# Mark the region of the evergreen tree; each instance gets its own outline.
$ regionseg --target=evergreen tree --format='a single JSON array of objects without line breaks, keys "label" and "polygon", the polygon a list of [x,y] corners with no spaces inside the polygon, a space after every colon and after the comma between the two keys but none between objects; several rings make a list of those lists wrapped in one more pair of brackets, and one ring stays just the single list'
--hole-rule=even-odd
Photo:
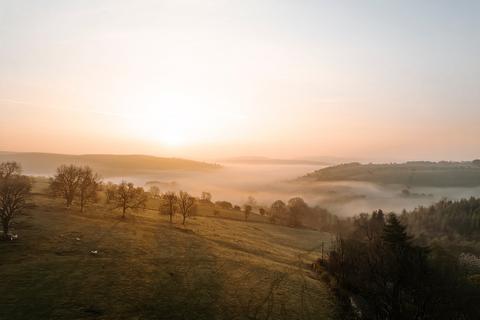
[{"label": "evergreen tree", "polygon": [[392,247],[407,247],[411,239],[408,235],[406,231],[406,226],[402,225],[399,220],[395,214],[389,214],[385,224],[383,230],[382,238],[386,244]]}]

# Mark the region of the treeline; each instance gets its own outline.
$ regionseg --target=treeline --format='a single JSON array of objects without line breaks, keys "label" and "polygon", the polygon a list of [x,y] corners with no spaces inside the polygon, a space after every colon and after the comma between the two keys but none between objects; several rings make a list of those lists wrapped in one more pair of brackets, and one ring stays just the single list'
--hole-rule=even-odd
[{"label": "treeline", "polygon": [[[148,191],[129,182],[123,181],[118,184],[103,182],[102,177],[88,166],[62,165],[56,169],[54,176],[49,179],[48,195],[63,199],[66,207],[78,206],[81,212],[85,211],[87,207],[94,204],[103,205],[108,209],[121,211],[123,219],[130,212],[147,209],[147,203],[152,209],[169,216],[170,223],[176,214],[181,215],[183,225],[188,218],[196,214],[199,204],[213,207],[214,213],[218,213],[218,209],[230,210],[242,212],[246,222],[254,212],[266,218],[272,223],[293,227],[306,227],[326,231],[334,231],[340,222],[338,218],[325,209],[317,206],[311,207],[301,197],[294,197],[285,202],[281,200],[274,201],[271,206],[259,205],[253,197],[249,197],[243,205],[234,205],[227,201],[212,201],[212,195],[208,192],[203,192],[198,199],[184,191],[168,191],[161,193],[158,186],[152,185]],[[13,163],[11,164],[20,168],[19,164]]]},{"label": "treeline", "polygon": [[[276,224],[292,227],[308,227],[324,231],[328,231],[332,232],[336,230],[340,222],[339,218],[325,209],[318,206],[309,206],[302,197],[295,197],[290,199],[286,202],[279,200],[274,201],[270,206],[259,205],[253,197],[249,197],[244,206],[234,205],[227,201],[220,201],[212,202],[216,207],[227,210],[232,210],[241,212],[243,211],[245,215],[245,221],[254,211],[260,215],[268,218],[269,222]],[[211,198],[211,194],[207,193]],[[202,195],[202,201],[204,201]]]},{"label": "treeline", "polygon": [[380,210],[370,214],[362,214],[350,220],[350,229],[337,239],[327,259],[319,261],[333,277],[332,286],[345,303],[352,318],[373,319],[480,319],[480,288],[477,283],[479,275],[463,266],[458,256],[439,247],[427,247],[418,244],[417,239],[407,234],[407,228],[394,213],[386,215]]},{"label": "treeline", "polygon": [[[198,205],[211,206],[215,215],[221,209],[242,212],[246,222],[254,212],[266,218],[271,223],[294,227],[306,227],[326,231],[334,231],[339,223],[339,219],[325,209],[316,206],[311,208],[301,197],[293,197],[285,203],[281,200],[274,201],[271,206],[259,205],[252,196],[242,206],[234,205],[227,201],[212,201],[212,195],[208,192],[203,192],[198,199],[184,191],[168,191],[161,193],[158,186],[152,185],[148,191],[129,182],[123,181],[118,184],[103,182],[102,177],[88,166],[66,165],[61,165],[56,170],[55,174],[48,180],[48,195],[63,200],[67,208],[77,206],[82,213],[90,206],[96,205],[111,210],[117,210],[121,212],[121,217],[125,219],[128,213],[146,209],[155,210],[161,214],[168,215],[171,223],[176,214],[181,215],[183,225],[187,219],[197,213]],[[4,235],[8,235],[9,226],[16,215],[26,208],[32,185],[30,178],[21,175],[21,166],[15,162],[1,163],[0,170],[0,184],[5,195],[1,195],[0,201],[7,204],[15,201],[16,205],[14,209],[2,208],[1,214]],[[19,199],[10,200],[12,185],[22,190],[13,195]]]},{"label": "treeline", "polygon": [[[177,214],[182,215],[182,222],[185,226],[186,219],[196,214],[197,206],[197,199],[185,191],[160,193],[158,188],[151,188],[150,192],[145,191],[142,187],[137,187],[132,183],[124,181],[118,184],[108,183],[103,183],[102,178],[88,166],[62,165],[57,168],[53,177],[49,179],[48,195],[54,197],[63,199],[67,208],[77,205],[82,213],[90,205],[96,204],[110,210],[118,210],[122,212],[122,218],[126,218],[127,213],[146,209],[150,199],[159,199],[154,203],[158,205],[155,209],[158,213],[168,215],[173,224],[173,217]],[[0,222],[2,226],[0,233],[0,239],[13,239],[17,236],[10,234],[10,228],[14,219],[27,208],[33,205],[30,200],[31,196],[32,182],[31,178],[21,174],[21,165],[15,162],[0,163]]]},{"label": "treeline", "polygon": [[144,188],[135,186],[133,183],[124,181],[118,184],[109,182],[104,184],[100,176],[87,166],[63,165],[57,168],[55,175],[49,180],[49,188],[50,194],[64,199],[67,207],[77,202],[82,213],[88,204],[99,202],[102,192],[105,199],[105,204],[109,209],[114,210],[119,209],[122,213],[124,219],[129,211],[133,212],[147,209],[147,202],[151,199],[160,199],[160,205],[156,209],[159,213],[169,215],[171,223],[173,221],[173,217],[176,213],[180,213],[183,218],[182,223],[185,224],[187,218],[193,215],[196,211],[196,199],[188,193],[184,191],[177,192],[169,191],[161,194],[157,186],[150,188],[150,192],[145,191]]},{"label": "treeline", "polygon": [[400,163],[378,164],[368,163],[370,164],[351,163],[338,165],[324,168],[310,173],[297,180],[305,182],[328,181],[362,181],[383,184],[393,184],[404,185],[406,188],[415,186],[438,187],[473,187],[480,186],[480,160],[460,162],[414,162]]},{"label": "treeline", "polygon": [[213,207],[215,215],[219,214],[219,209],[243,212],[246,222],[252,214],[257,214],[268,219],[269,223],[293,227],[305,227],[312,228],[324,231],[335,231],[340,221],[337,216],[331,213],[327,210],[318,206],[309,206],[302,197],[295,197],[290,199],[286,202],[279,200],[274,201],[270,206],[264,204],[260,204],[250,195],[247,200],[242,206],[223,200],[212,202],[212,195],[208,192],[203,192],[199,203]]},{"label": "treeline", "polygon": [[426,238],[426,240],[441,239],[453,240],[460,238],[467,240],[476,241],[480,241],[480,198],[473,198],[455,201],[443,200],[427,207],[422,206],[409,212],[404,211],[400,218],[402,222],[408,226],[408,231],[416,236]]},{"label": "treeline", "polygon": [[287,201],[287,204],[281,200],[274,201],[268,211],[272,222],[293,227],[309,227],[324,231],[334,231],[339,222],[338,217],[327,210],[318,206],[311,207],[300,197],[294,197]]}]

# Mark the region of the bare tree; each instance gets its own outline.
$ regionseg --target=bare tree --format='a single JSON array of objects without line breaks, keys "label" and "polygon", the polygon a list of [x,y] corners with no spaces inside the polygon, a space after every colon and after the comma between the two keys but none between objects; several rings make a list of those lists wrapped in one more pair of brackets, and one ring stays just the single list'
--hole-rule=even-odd
[{"label": "bare tree", "polygon": [[252,206],[248,204],[247,204],[245,205],[244,205],[245,221],[247,221],[250,214],[251,214],[252,210]]},{"label": "bare tree", "polygon": [[80,172],[80,179],[78,187],[79,189],[79,199],[81,211],[82,213],[87,203],[91,202],[93,203],[98,201],[98,197],[97,192],[99,191],[101,180],[100,182],[100,177],[97,173],[93,173],[90,167],[86,166],[87,167],[82,168]]},{"label": "bare tree", "polygon": [[178,198],[175,192],[171,191],[169,191],[162,194],[162,207],[160,208],[162,212],[167,212],[167,214],[169,214],[171,224],[173,221],[173,217],[176,211],[177,207]]},{"label": "bare tree", "polygon": [[106,204],[109,204],[114,200],[116,192],[117,185],[113,184],[112,182],[108,182],[104,187],[105,197],[106,198],[105,200]]},{"label": "bare tree", "polygon": [[80,184],[82,168],[74,165],[62,165],[56,169],[56,173],[52,179],[50,179],[50,189],[54,195],[62,197],[65,199],[67,207],[70,207],[73,201],[78,189],[79,184]]},{"label": "bare tree", "polygon": [[13,175],[19,175],[21,172],[21,165],[16,162],[2,162],[4,163],[0,163],[0,179],[6,179]]},{"label": "bare tree", "polygon": [[7,239],[10,225],[15,216],[22,212],[27,207],[27,200],[30,194],[31,188],[31,182],[28,177],[19,175],[11,172],[6,178],[0,178],[0,218],[3,229],[3,237]]},{"label": "bare tree", "polygon": [[201,193],[201,200],[205,202],[211,203],[212,201],[212,196],[210,192],[205,192],[205,191]]},{"label": "bare tree", "polygon": [[186,192],[180,190],[178,200],[178,205],[180,212],[183,216],[183,220],[182,224],[185,225],[186,219],[188,217],[194,214],[196,205],[195,202],[195,198]]},{"label": "bare tree", "polygon": [[140,187],[135,187],[133,183],[128,183],[124,181],[116,187],[113,200],[115,209],[122,208],[122,218],[125,218],[127,210],[131,210],[135,211],[146,208],[146,203],[148,199],[147,193]]}]

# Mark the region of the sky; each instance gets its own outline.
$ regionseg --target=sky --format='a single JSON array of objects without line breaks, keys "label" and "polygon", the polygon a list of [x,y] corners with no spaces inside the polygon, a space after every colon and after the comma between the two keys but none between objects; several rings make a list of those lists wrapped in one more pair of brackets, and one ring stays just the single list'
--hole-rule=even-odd
[{"label": "sky", "polygon": [[311,158],[329,156],[387,161],[416,160],[469,160],[480,156],[480,1],[408,1],[380,1],[224,0],[50,1],[0,0],[0,150],[69,153],[134,153],[184,157],[204,160],[238,156],[265,156],[279,158]]}]

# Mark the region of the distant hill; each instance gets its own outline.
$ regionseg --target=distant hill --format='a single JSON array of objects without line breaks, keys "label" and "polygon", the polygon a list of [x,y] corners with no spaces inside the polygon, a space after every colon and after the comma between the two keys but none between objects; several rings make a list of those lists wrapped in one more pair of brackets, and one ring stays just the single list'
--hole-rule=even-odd
[{"label": "distant hill", "polygon": [[469,187],[480,186],[480,164],[478,160],[471,162],[415,162],[384,164],[369,164],[351,163],[334,166],[321,169],[308,174],[298,179],[297,181],[362,181],[386,184],[398,184],[408,186],[455,187]]},{"label": "distant hill", "polygon": [[323,166],[331,164],[323,161],[312,160],[298,159],[279,159],[264,157],[244,156],[246,157],[240,157],[230,158],[219,160],[219,162],[224,163],[242,164],[261,165],[316,165]]},{"label": "distant hill", "polygon": [[169,170],[182,170],[197,171],[212,170],[220,168],[220,165],[176,158],[169,158],[141,155],[121,155],[101,154],[73,155],[46,153],[34,153],[0,152],[0,162],[9,161],[16,161],[20,163],[25,173],[30,174],[42,174],[47,175],[52,174],[59,165],[64,164],[88,165],[104,176],[129,175],[150,173],[154,171]]}]

